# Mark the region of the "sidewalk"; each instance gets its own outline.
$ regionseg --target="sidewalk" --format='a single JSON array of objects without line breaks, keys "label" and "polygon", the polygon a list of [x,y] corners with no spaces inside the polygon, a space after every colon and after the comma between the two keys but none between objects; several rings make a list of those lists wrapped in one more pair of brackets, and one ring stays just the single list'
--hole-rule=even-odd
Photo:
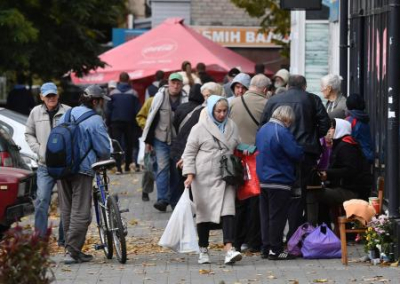
[{"label": "sidewalk", "polygon": [[368,263],[355,262],[363,253],[363,246],[349,246],[349,258],[350,262],[348,268],[342,265],[340,259],[328,260],[309,260],[299,259],[287,261],[272,261],[260,259],[259,254],[244,256],[243,260],[232,266],[225,266],[223,262],[224,256],[221,244],[222,240],[221,231],[213,231],[210,239],[212,264],[206,265],[197,265],[197,255],[193,254],[187,255],[174,253],[160,248],[157,244],[170,215],[170,206],[167,213],[160,213],[152,207],[156,197],[156,193],[151,193],[150,202],[142,202],[140,184],[141,174],[118,175],[111,175],[111,187],[119,196],[121,208],[129,208],[130,212],[123,214],[128,224],[128,262],[124,265],[120,264],[115,257],[110,260],[106,259],[102,251],[94,251],[93,246],[98,240],[98,235],[94,220],[89,230],[86,250],[95,255],[95,260],[89,263],[70,265],[63,265],[63,254],[62,250],[52,256],[55,266],[53,270],[56,279],[55,283],[72,284],[117,283],[180,283],[227,283],[235,284],[242,283],[375,283],[400,283],[400,268],[373,266]]}]

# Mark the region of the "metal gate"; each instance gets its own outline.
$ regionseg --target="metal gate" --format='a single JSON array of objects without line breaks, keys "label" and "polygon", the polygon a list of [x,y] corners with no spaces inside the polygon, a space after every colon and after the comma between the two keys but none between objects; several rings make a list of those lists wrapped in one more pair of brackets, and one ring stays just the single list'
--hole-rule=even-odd
[{"label": "metal gate", "polygon": [[[367,108],[366,110],[370,116],[371,132],[375,150],[375,161],[374,166],[376,176],[381,175],[385,175],[385,154],[387,111],[387,91],[388,87],[387,83],[388,49],[388,10],[389,12],[388,0],[354,0],[350,2],[350,30],[349,34],[350,38],[349,77],[350,93],[356,93],[365,97]],[[389,192],[384,192],[385,199],[389,198]]]}]

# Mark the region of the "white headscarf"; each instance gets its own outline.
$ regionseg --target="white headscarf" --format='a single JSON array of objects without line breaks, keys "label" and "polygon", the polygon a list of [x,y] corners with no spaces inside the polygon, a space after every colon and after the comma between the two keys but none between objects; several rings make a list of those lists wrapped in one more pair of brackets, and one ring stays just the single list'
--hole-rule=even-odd
[{"label": "white headscarf", "polygon": [[333,135],[333,139],[339,139],[347,135],[351,135],[351,133],[352,131],[350,122],[347,121],[342,119],[335,118],[336,124],[335,131]]}]

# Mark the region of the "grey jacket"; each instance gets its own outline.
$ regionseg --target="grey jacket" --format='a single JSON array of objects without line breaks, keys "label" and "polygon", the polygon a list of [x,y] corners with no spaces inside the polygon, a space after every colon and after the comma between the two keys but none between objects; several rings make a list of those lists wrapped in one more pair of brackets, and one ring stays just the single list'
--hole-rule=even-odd
[{"label": "grey jacket", "polygon": [[[38,155],[40,165],[45,165],[45,155],[47,142],[51,129],[49,115],[44,104],[42,104],[33,108],[28,118],[26,126],[25,134],[25,138],[32,151]],[[59,109],[53,118],[53,127],[57,125],[60,118],[70,107],[63,104],[59,104]]]},{"label": "grey jacket", "polygon": [[347,99],[342,94],[338,94],[338,95],[335,101],[333,102],[328,101],[326,104],[327,113],[331,119],[336,118],[345,119],[346,117],[346,109],[347,111],[346,101]]},{"label": "grey jacket", "polygon": [[[151,130],[152,126],[157,114],[159,111],[164,99],[168,99],[164,96],[168,96],[168,91],[167,87],[162,87],[164,88],[160,88],[160,89],[154,97],[150,109],[146,122],[145,126],[143,130],[142,139],[147,143],[149,143],[148,139],[149,133]],[[180,100],[180,104],[188,102],[188,97],[187,93],[183,90],[182,89]]]},{"label": "grey jacket", "polygon": [[250,144],[255,144],[256,136],[257,130],[258,132],[259,125],[254,122],[250,115],[247,111],[242,101],[242,97],[243,98],[249,110],[258,123],[260,123],[261,117],[265,106],[267,102],[266,97],[261,94],[256,93],[252,91],[248,91],[241,97],[237,97],[232,100],[230,106],[230,117],[236,124],[238,128],[240,138],[243,143]]}]

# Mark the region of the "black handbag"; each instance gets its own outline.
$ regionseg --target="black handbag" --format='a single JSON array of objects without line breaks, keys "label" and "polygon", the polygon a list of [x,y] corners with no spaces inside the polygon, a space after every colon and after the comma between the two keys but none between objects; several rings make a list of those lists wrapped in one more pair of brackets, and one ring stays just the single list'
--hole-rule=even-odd
[{"label": "black handbag", "polygon": [[[244,184],[244,171],[242,162],[240,158],[232,154],[227,154],[229,155],[222,155],[220,162],[220,166],[222,178],[225,182],[231,185],[235,185],[239,186]],[[222,148],[218,139],[213,138],[217,141],[220,150],[222,151]]]}]

